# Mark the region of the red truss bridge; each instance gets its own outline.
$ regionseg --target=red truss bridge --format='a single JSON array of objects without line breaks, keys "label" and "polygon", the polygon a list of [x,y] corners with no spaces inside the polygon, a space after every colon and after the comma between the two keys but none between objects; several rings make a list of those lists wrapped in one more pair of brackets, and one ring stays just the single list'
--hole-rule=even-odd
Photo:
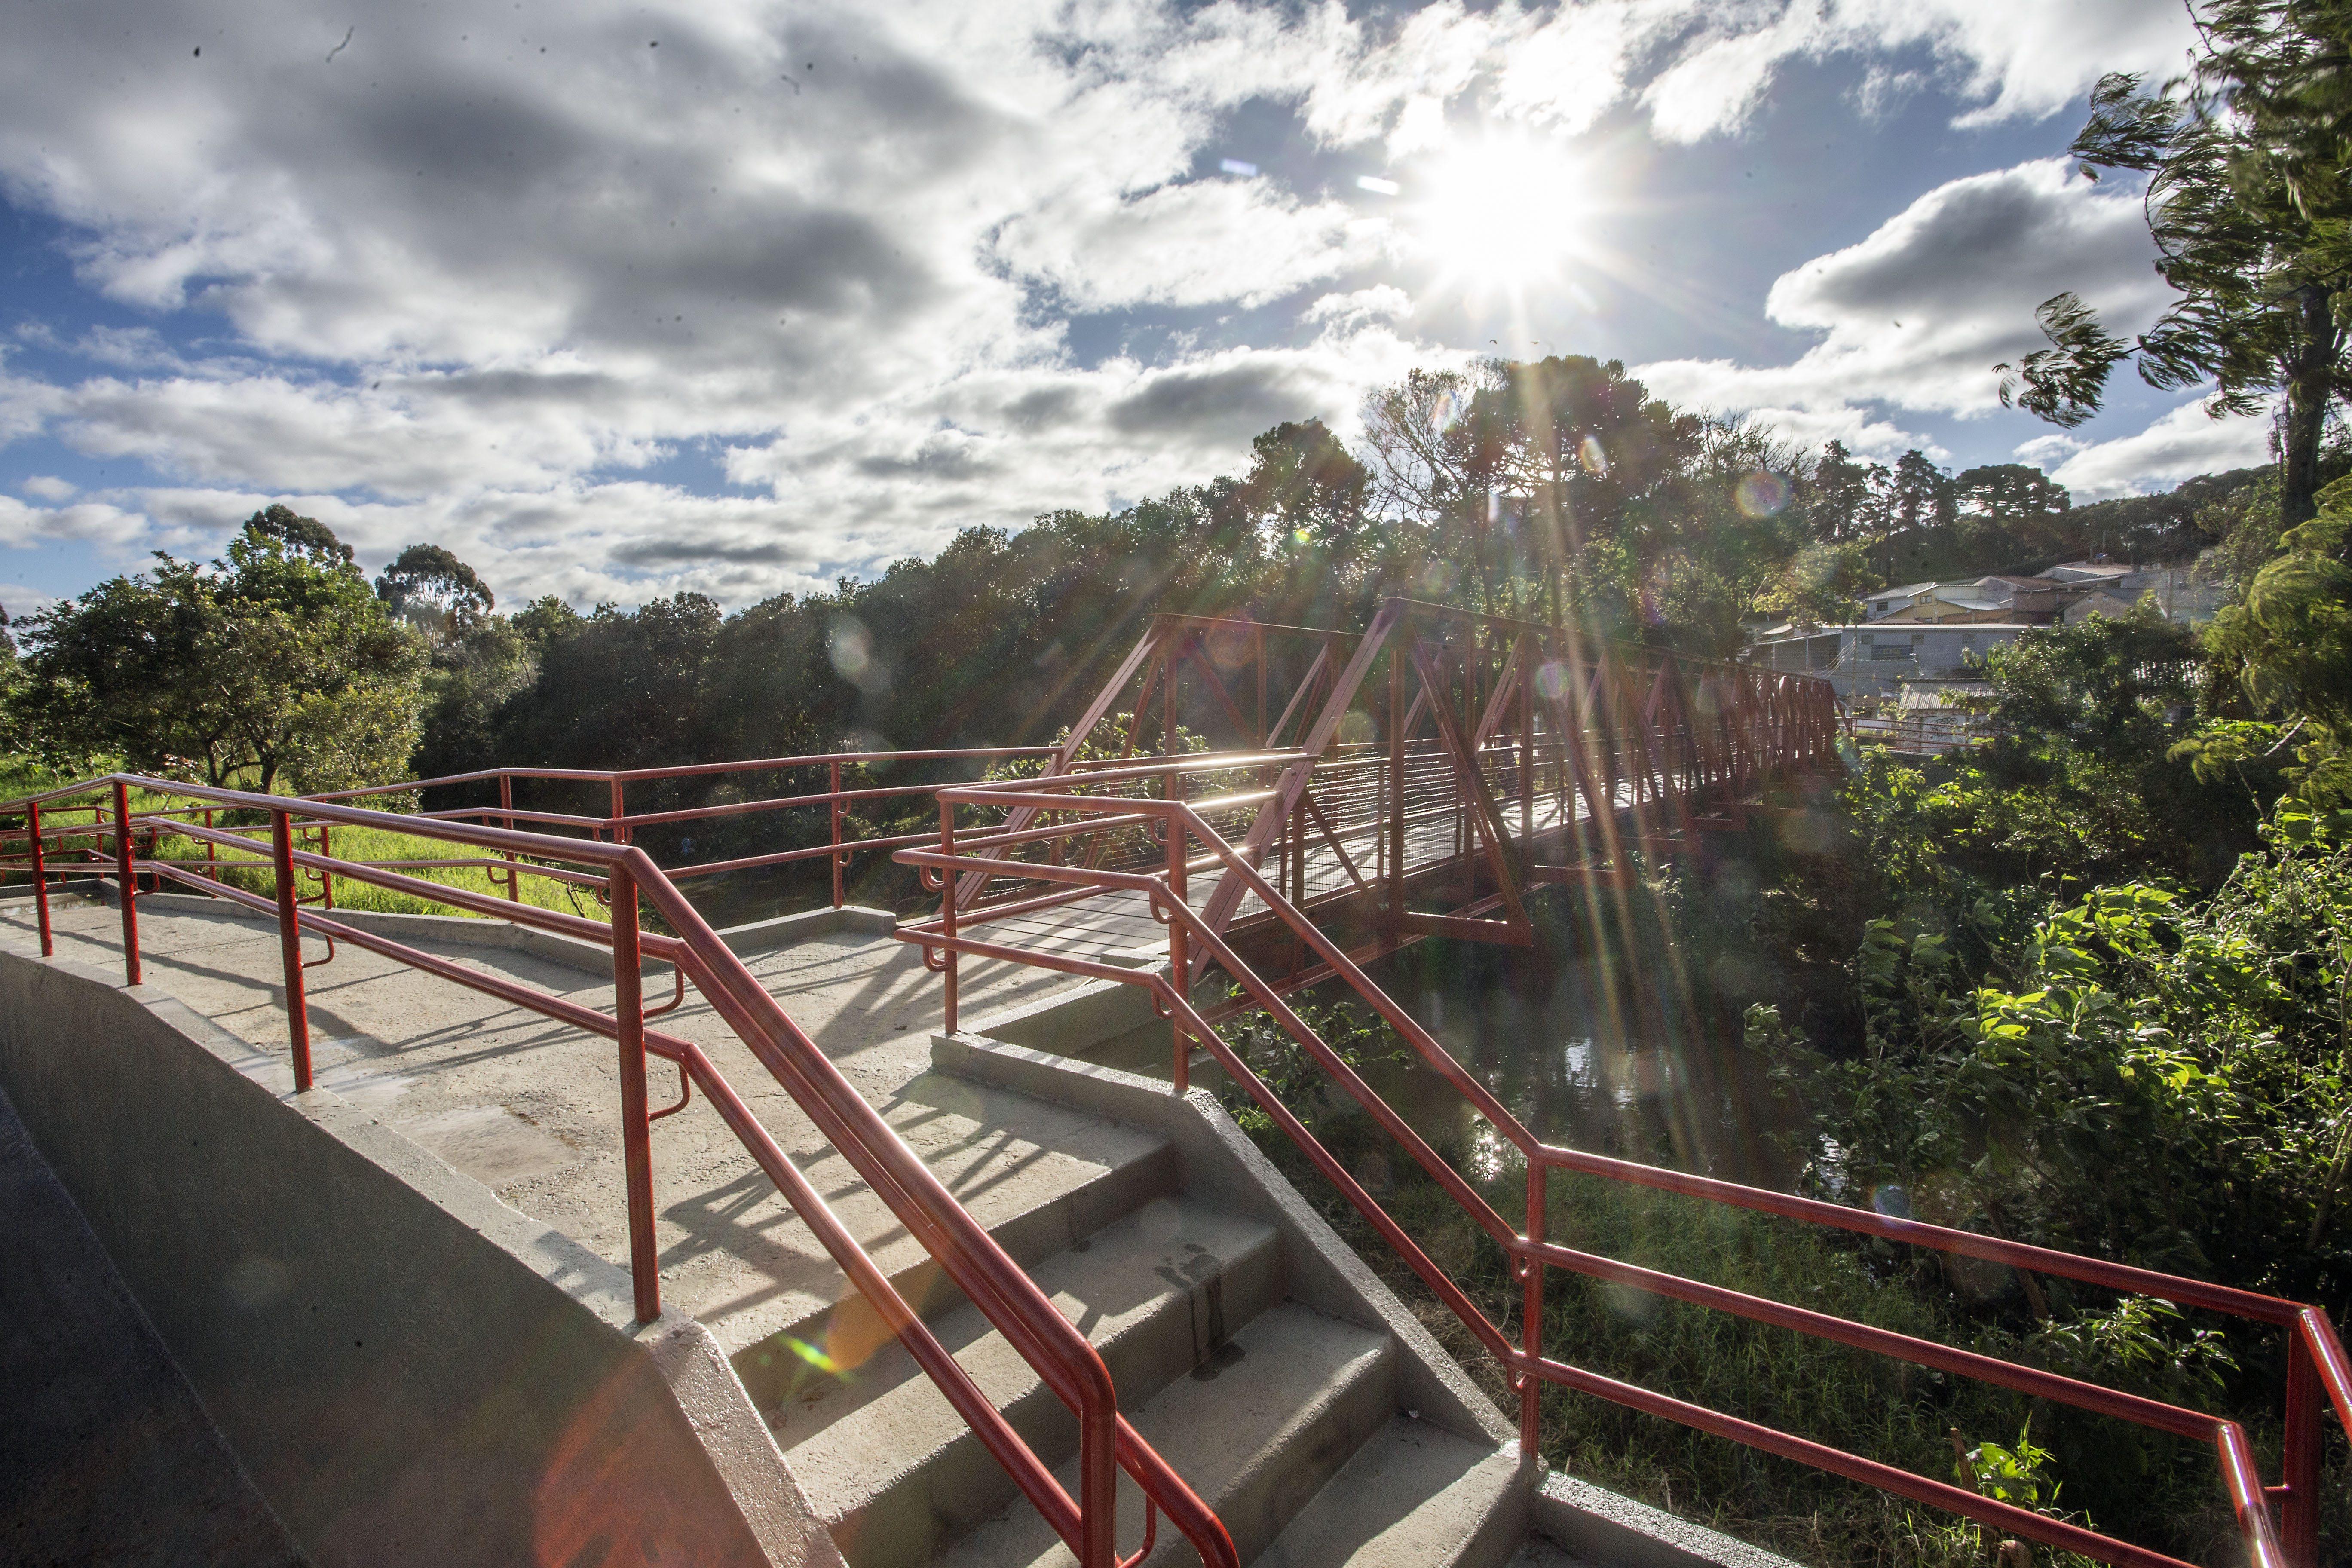
[{"label": "red truss bridge", "polygon": [[[1067,960],[1103,965],[1166,949],[1171,931],[1156,889],[1174,889],[1211,931],[1228,937],[1286,992],[1332,977],[1247,879],[1204,853],[1171,854],[1163,831],[1135,802],[1181,802],[1221,836],[1281,900],[1335,937],[1358,964],[1433,935],[1525,945],[1533,940],[1525,895],[1540,884],[1628,888],[1641,857],[1685,853],[1707,832],[1741,828],[1773,792],[1839,770],[1837,700],[1821,679],[1607,641],[1578,631],[1390,598],[1360,634],[1186,616],[1160,616],[1034,775],[940,792],[940,841],[922,850],[967,859],[934,919],[901,927],[949,976],[951,1028],[956,952],[1066,967]],[[1183,956],[1193,982],[1210,961],[1195,943]]]}]

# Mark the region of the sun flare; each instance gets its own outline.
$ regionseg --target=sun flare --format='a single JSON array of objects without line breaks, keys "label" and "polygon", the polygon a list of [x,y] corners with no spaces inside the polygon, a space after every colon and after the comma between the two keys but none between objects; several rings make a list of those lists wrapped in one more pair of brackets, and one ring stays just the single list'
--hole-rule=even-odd
[{"label": "sun flare", "polygon": [[1590,247],[1595,204],[1595,173],[1589,163],[1546,139],[1514,135],[1493,135],[1458,142],[1434,158],[1415,180],[1414,226],[1442,273],[1477,285],[1515,290],[1557,276]]}]

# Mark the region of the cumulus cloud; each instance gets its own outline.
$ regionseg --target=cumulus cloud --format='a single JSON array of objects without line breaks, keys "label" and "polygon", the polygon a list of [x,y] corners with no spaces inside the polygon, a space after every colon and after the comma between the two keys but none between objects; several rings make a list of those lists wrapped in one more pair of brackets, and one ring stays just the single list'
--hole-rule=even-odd
[{"label": "cumulus cloud", "polygon": [[1814,259],[1778,279],[1768,295],[1767,313],[1781,326],[1820,334],[1820,341],[1788,365],[1754,367],[1725,360],[1662,362],[1640,370],[1653,386],[1676,400],[1734,411],[1804,411],[1818,419],[1859,419],[1866,404],[1962,416],[1986,413],[1998,405],[1998,382],[1990,366],[2043,344],[2032,313],[2042,300],[2071,289],[2105,312],[2110,327],[2129,332],[2148,324],[2168,295],[2147,264],[2154,255],[2137,199],[2073,176],[2069,162],[2053,158],[1949,182],[1926,194],[1857,245]]},{"label": "cumulus cloud", "polygon": [[56,596],[25,584],[7,583],[0,584],[0,610],[4,610],[11,622],[18,622],[40,613],[58,602]]},{"label": "cumulus cloud", "polygon": [[2197,476],[2269,462],[2270,420],[2260,416],[2209,417],[2200,400],[2177,406],[2135,436],[2077,447],[2052,474],[2079,499],[2095,500],[2144,491],[2158,485],[2169,486]]},{"label": "cumulus cloud", "polygon": [[[1004,0],[1003,4],[590,0],[544,12],[428,3],[362,16],[352,35],[294,0],[94,0],[12,14],[0,65],[0,184],[13,204],[58,221],[79,286],[146,324],[26,321],[0,373],[0,444],[47,437],[91,458],[134,460],[157,482],[122,490],[37,479],[0,502],[0,544],[78,543],[105,564],[203,548],[273,499],[315,512],[378,558],[422,538],[444,542],[487,573],[505,598],[556,591],[582,604],[694,588],[734,604],[935,547],[954,530],[1198,480],[1245,458],[1247,437],[1277,419],[1318,416],[1345,430],[1366,386],[1449,356],[1403,334],[1417,301],[1374,274],[1398,252],[1394,219],[1348,186],[1203,177],[1220,126],[1252,104],[1292,114],[1319,153],[1410,157],[1477,116],[1567,138],[1622,110],[1669,141],[1736,132],[1789,61],[1847,55],[1932,70],[1976,119],[2049,114],[2104,67],[2162,66],[2186,37],[2179,17],[2135,0],[1592,0],[1351,15],[1341,3]],[[1782,280],[1774,316],[1822,340],[1793,367],[1654,366],[1660,390],[1881,444],[1897,433],[1838,391],[1865,384],[1947,409],[1979,396],[1951,389],[2011,348],[2033,300],[2063,285],[2129,304],[2076,263],[2127,255],[2116,206],[2034,165],[1936,192],[1866,243]],[[1069,312],[1251,310],[1289,300],[1288,321],[1245,346],[1171,331],[1160,351],[1073,347]],[[2015,302],[1938,250],[1960,243],[2055,247]],[[1942,289],[1961,304],[1937,327],[1874,324]]]}]

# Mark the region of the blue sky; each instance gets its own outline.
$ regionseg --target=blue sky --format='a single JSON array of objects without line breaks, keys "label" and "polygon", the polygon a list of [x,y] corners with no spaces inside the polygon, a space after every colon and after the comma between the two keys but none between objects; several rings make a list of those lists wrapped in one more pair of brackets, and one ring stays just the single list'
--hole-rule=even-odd
[{"label": "blue sky", "polygon": [[1366,395],[1413,368],[1561,351],[1619,358],[1678,403],[1759,418],[1808,448],[1832,437],[1884,458],[1917,445],[1948,466],[2034,460],[2088,500],[2261,459],[2264,429],[2121,379],[2107,413],[2067,435],[1997,406],[1990,365],[2035,346],[2032,306],[2072,287],[2131,329],[2163,308],[2135,192],[2084,179],[2062,155],[2102,69],[2177,70],[2191,38],[2180,10],[2151,0],[1653,0],[1406,7],[1147,4],[426,4],[332,14],[310,5],[24,0],[0,26],[0,602],[17,614],[167,551],[208,555],[252,510],[281,500],[335,525],[372,569],[418,540],[454,548],[509,603],[552,592],[583,606],[696,588],[732,606],[934,550],[961,527],[1118,504],[1245,466],[1249,436],[1283,418],[1319,417],[1348,435]]}]

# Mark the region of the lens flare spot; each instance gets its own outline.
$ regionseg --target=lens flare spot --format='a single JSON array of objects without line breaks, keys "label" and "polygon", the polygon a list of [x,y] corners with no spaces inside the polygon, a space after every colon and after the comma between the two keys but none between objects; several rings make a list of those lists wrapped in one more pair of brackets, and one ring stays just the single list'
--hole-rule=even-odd
[{"label": "lens flare spot", "polygon": [[785,1336],[783,1342],[792,1352],[815,1369],[836,1377],[845,1375],[845,1370],[834,1358],[816,1347],[795,1337]]},{"label": "lens flare spot", "polygon": [[1579,461],[1587,473],[1599,477],[1605,477],[1609,470],[1609,462],[1606,451],[1596,436],[1587,434],[1580,443],[1578,450]]},{"label": "lens flare spot", "polygon": [[1744,477],[1738,484],[1735,494],[1736,504],[1742,514],[1753,520],[1776,516],[1787,508],[1791,499],[1791,489],[1785,478],[1767,470],[1758,470]]},{"label": "lens flare spot", "polygon": [[1566,694],[1569,689],[1569,673],[1565,666],[1556,660],[1543,663],[1536,671],[1535,681],[1539,693],[1548,700],[1557,701]]}]

